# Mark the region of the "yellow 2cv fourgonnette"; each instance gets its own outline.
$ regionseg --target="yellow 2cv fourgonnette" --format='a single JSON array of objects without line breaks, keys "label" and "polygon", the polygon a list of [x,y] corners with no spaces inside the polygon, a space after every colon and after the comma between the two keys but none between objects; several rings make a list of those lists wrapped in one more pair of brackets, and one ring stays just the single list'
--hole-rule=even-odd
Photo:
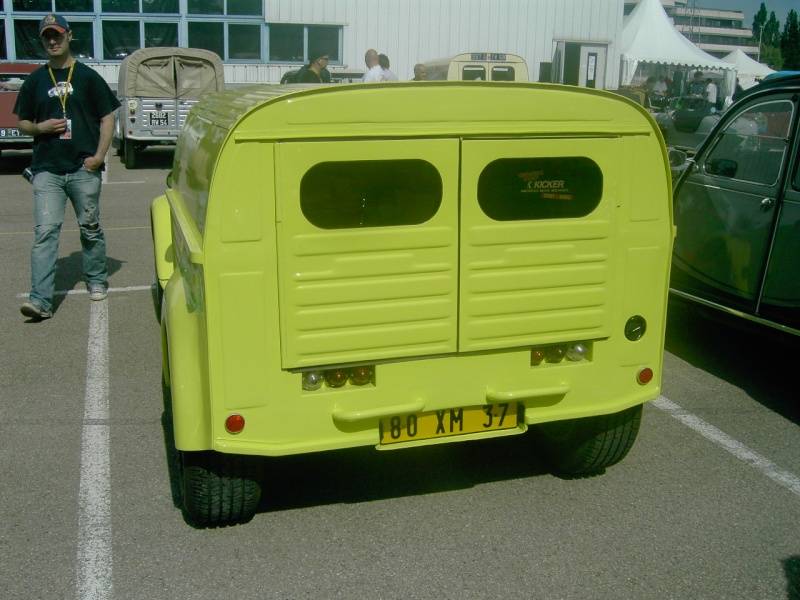
[{"label": "yellow 2cv fourgonnette", "polygon": [[672,233],[670,165],[658,127],[646,111],[623,97],[600,91],[534,83],[452,82],[404,82],[329,86],[267,85],[240,88],[208,96],[191,111],[179,139],[168,190],[151,204],[166,380],[170,387],[175,446],[181,456],[184,511],[193,522],[208,524],[249,519],[256,511],[272,457],[364,446],[391,449],[519,434],[533,428],[531,458],[546,456],[555,471],[579,475],[599,472],[623,459],[637,436],[644,402],[659,396]]}]

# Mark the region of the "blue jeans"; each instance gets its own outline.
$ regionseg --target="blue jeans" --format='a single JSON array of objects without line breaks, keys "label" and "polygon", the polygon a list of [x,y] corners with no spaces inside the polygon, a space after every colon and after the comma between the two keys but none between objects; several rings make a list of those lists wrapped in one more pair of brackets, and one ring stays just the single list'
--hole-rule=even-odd
[{"label": "blue jeans", "polygon": [[31,252],[31,301],[44,310],[51,312],[55,281],[55,271],[60,233],[64,218],[67,199],[71,201],[79,225],[84,272],[89,286],[96,284],[107,284],[106,246],[105,237],[99,221],[99,200],[101,188],[101,175],[99,171],[90,172],[81,167],[77,172],[64,175],[43,172],[37,173],[34,179],[35,242]]}]

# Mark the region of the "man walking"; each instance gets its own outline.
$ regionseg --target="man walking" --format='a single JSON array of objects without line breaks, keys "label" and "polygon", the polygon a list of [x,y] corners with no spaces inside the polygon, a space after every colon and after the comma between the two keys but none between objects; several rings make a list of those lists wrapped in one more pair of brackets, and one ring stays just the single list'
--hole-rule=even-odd
[{"label": "man walking", "polygon": [[84,273],[91,300],[104,300],[107,296],[107,273],[105,236],[99,221],[99,201],[104,158],[112,139],[114,124],[114,110],[121,105],[102,77],[92,69],[76,61],[69,52],[72,33],[68,22],[61,15],[49,14],[39,22],[39,35],[49,58],[48,64],[33,72],[23,83],[14,110],[18,117],[20,132],[35,137],[31,167],[34,192],[35,238],[31,254],[31,291],[29,300],[20,307],[24,316],[37,320],[51,318],[59,238],[65,213],[67,198],[71,201],[80,229]]}]

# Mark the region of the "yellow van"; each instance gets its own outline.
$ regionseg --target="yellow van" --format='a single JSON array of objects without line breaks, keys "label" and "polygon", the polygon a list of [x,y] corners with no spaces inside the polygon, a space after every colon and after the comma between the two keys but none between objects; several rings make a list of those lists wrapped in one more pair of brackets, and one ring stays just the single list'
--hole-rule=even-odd
[{"label": "yellow van", "polygon": [[527,65],[524,59],[517,55],[501,53],[463,53],[457,55],[433,59],[423,63],[426,68],[426,80],[498,81],[510,81],[527,82],[529,78]]},{"label": "yellow van", "polygon": [[242,88],[208,96],[190,112],[177,145],[170,187],[152,203],[152,226],[161,304],[165,380],[170,385],[175,444],[182,458],[184,511],[192,521],[205,524],[248,519],[257,508],[261,481],[271,457],[365,446],[383,450],[521,434],[535,428],[530,461],[545,453],[556,471],[577,474],[596,473],[624,458],[638,433],[643,403],[659,395],[672,232],[670,164],[657,125],[643,107],[611,93],[565,86],[479,82],[401,83],[339,86],[269,85]]}]

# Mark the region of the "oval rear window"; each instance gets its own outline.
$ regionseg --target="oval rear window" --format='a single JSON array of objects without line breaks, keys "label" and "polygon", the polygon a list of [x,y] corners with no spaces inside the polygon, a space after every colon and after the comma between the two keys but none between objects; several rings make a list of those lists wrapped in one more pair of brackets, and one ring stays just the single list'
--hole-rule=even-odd
[{"label": "oval rear window", "polygon": [[500,159],[488,164],[479,177],[478,188],[478,202],[484,213],[493,220],[504,221],[531,220],[584,217],[589,214],[599,205],[603,190],[603,176],[599,166],[587,157],[548,157],[544,158],[524,158]]}]

